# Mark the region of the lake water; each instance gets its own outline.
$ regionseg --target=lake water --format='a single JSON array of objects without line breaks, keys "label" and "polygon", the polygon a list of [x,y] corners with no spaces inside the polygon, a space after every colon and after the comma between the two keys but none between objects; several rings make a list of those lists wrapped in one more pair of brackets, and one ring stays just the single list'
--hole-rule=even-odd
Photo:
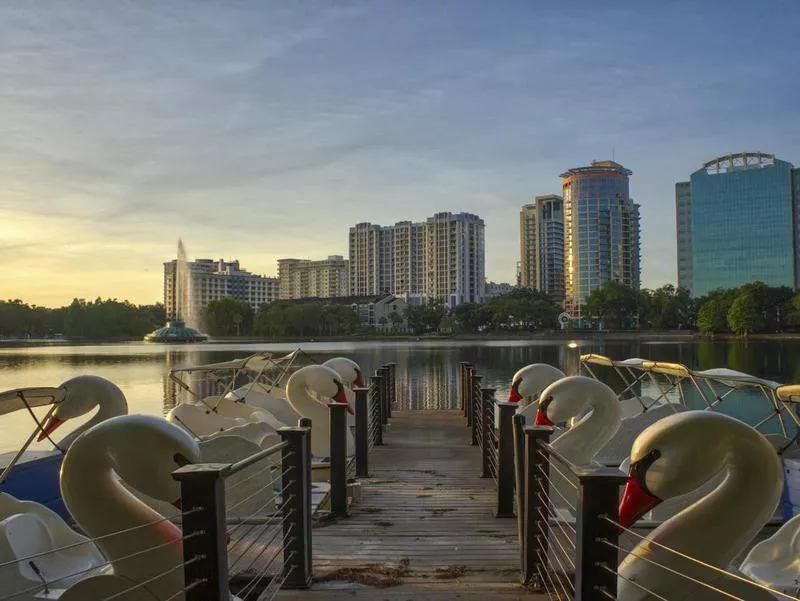
[{"label": "lake water", "polygon": [[[578,373],[579,354],[593,352],[619,359],[637,357],[683,363],[695,369],[727,367],[784,383],[800,382],[800,341],[788,340],[741,342],[648,341],[538,340],[528,341],[452,341],[428,340],[416,342],[338,342],[267,344],[210,343],[180,346],[156,345],[144,343],[47,346],[0,348],[0,390],[34,386],[56,386],[75,375],[92,374],[108,378],[117,384],[125,394],[132,412],[161,415],[174,404],[175,385],[171,385],[167,374],[172,367],[229,360],[260,351],[287,353],[299,347],[321,361],[334,356],[349,356],[361,365],[366,374],[386,362],[397,362],[398,400],[403,408],[422,409],[453,408],[458,406],[457,387],[458,362],[473,362],[484,377],[483,385],[498,388],[498,398],[506,398],[510,379],[515,371],[528,363],[544,362],[556,365],[569,374]],[[0,417],[0,452],[16,448],[32,430],[32,420],[22,412]]]}]

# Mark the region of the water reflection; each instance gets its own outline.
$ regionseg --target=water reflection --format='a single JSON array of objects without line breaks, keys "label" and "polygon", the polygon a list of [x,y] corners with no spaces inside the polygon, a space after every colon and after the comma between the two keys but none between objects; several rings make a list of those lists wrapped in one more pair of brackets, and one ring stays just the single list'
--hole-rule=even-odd
[{"label": "water reflection", "polygon": [[[592,339],[575,339],[571,348],[569,340],[496,341],[336,342],[302,344],[302,348],[321,362],[333,356],[346,355],[358,362],[366,374],[390,360],[397,363],[398,401],[401,408],[420,409],[458,408],[457,379],[459,361],[469,361],[479,366],[484,386],[497,389],[497,398],[507,397],[509,381],[516,370],[529,363],[542,362],[558,366],[568,374],[577,374],[580,354],[593,352],[619,359],[635,357],[683,363],[695,369],[727,367],[781,382],[800,382],[800,340],[742,341],[607,341]],[[164,414],[181,396],[179,387],[169,379],[168,372],[173,367],[231,360],[259,351],[290,353],[298,344],[206,344],[173,346],[133,343],[129,344],[51,346],[0,349],[0,390],[28,386],[56,385],[79,374],[88,373],[108,378],[121,387],[133,412]],[[27,416],[9,415],[0,419],[0,450],[7,450],[23,439],[32,426]],[[199,379],[190,384],[203,395],[212,394],[218,385],[212,381],[204,383]]]}]

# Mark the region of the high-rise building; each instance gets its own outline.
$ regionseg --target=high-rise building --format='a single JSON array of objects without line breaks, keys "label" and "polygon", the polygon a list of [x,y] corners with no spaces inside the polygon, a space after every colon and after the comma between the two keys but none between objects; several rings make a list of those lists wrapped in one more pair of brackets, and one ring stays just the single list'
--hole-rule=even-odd
[{"label": "high-rise building", "polygon": [[382,294],[391,294],[409,296],[416,296],[422,293],[423,251],[423,224],[404,221],[390,226],[384,226],[368,223],[362,223],[350,228],[349,239],[350,277],[350,288],[353,295],[364,296]]},{"label": "high-rise building", "polygon": [[349,296],[349,261],[338,255],[333,255],[323,260],[313,260],[286,258],[278,260],[279,299],[283,300],[307,298],[324,298]]},{"label": "high-rise building", "polygon": [[413,300],[425,297],[442,299],[449,307],[464,302],[477,302],[483,298],[485,257],[484,252],[484,223],[478,216],[463,213],[440,213],[421,223],[405,221],[384,227],[369,223],[361,223],[349,229],[350,283],[352,294],[361,296],[387,293]]},{"label": "high-rise building", "polygon": [[[176,297],[178,290],[176,279],[178,275],[178,261],[174,260],[164,263],[164,303],[168,318],[181,318],[191,324],[198,324],[203,311],[209,302],[227,297],[231,297],[249,304],[255,312],[264,304],[278,299],[278,279],[252,274],[240,268],[239,260],[227,262],[223,260],[200,259],[186,262],[187,278],[187,288],[186,297],[180,302]],[[187,315],[179,315],[178,306],[183,302]]]},{"label": "high-rise building", "polygon": [[678,249],[678,271],[679,285],[691,291],[694,296],[702,296],[714,289],[737,287],[752,281],[761,281],[771,286],[786,286],[798,289],[799,256],[798,249],[800,186],[800,170],[770,154],[758,152],[748,152],[721,156],[707,162],[690,176],[690,181],[676,183],[676,206]]},{"label": "high-rise building", "polygon": [[480,302],[484,299],[485,278],[484,222],[476,214],[440,212],[427,219],[424,225],[424,293],[429,297],[440,299],[450,308],[463,303]]},{"label": "high-rise building", "polygon": [[639,205],[633,202],[629,195],[629,176],[633,173],[614,161],[595,161],[589,166],[570,169],[561,175],[563,188],[564,210],[565,292],[565,308],[575,320],[585,318],[583,306],[588,295],[607,281],[615,281],[634,288],[640,288],[640,276]]},{"label": "high-rise building", "polygon": [[534,203],[522,206],[520,214],[520,286],[542,291],[555,301],[564,301],[564,217],[562,197],[555,195],[536,196]]}]

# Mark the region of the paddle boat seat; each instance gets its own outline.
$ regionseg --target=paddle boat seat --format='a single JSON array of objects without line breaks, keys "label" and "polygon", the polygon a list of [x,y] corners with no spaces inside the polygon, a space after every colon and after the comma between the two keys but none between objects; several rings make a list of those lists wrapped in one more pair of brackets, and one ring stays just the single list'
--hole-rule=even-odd
[{"label": "paddle boat seat", "polygon": [[[72,530],[55,512],[35,502],[18,500],[7,494],[0,494],[0,564],[16,560],[20,562],[3,568],[2,580],[5,586],[7,582],[13,591],[24,590],[40,583],[76,575],[75,581],[92,574],[112,571],[110,566],[104,566],[106,559],[94,543],[89,539]],[[85,543],[69,548],[62,548],[77,543]],[[47,554],[36,557],[31,557],[41,553]],[[65,580],[58,584],[63,587]],[[62,549],[50,553],[54,549]]]},{"label": "paddle boat seat", "polygon": [[800,514],[788,521],[771,537],[755,545],[750,551],[739,569],[747,576],[762,584],[788,594],[795,595],[800,591]]}]

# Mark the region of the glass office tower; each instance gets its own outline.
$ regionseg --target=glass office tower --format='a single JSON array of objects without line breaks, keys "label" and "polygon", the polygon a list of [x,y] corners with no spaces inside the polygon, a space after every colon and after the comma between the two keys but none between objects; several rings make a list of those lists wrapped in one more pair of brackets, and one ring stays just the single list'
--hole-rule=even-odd
[{"label": "glass office tower", "polygon": [[785,286],[797,288],[798,260],[797,246],[798,230],[798,172],[790,163],[777,159],[771,154],[755,152],[726,155],[713,159],[691,175],[690,182],[676,183],[676,203],[678,250],[678,285],[691,291],[694,296],[702,296],[715,289],[737,287],[749,282],[761,281],[771,286]]}]

